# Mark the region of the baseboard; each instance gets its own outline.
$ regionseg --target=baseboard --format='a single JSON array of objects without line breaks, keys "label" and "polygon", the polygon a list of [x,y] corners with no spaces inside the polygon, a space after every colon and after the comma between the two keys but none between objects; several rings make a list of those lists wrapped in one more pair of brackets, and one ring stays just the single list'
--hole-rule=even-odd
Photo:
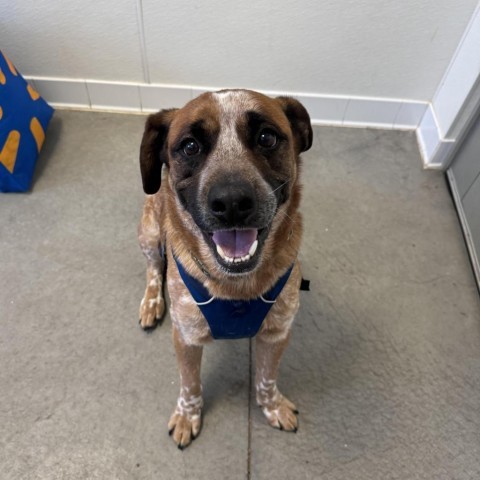
[{"label": "baseboard", "polygon": [[[181,107],[191,99],[206,91],[214,91],[218,88],[172,85],[160,85],[46,77],[27,77],[45,99],[55,107],[64,108],[85,109],[95,111],[109,111],[135,113],[150,113],[163,108]],[[289,95],[299,99],[306,107],[312,119],[312,123],[318,125],[332,125],[411,130],[416,130],[429,104],[411,100],[386,98],[325,95],[278,91],[262,91],[269,96]]]}]

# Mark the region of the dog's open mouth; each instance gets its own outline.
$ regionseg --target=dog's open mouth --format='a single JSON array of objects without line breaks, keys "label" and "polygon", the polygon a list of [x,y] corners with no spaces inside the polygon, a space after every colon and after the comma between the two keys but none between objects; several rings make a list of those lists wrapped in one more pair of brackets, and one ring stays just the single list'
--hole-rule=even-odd
[{"label": "dog's open mouth", "polygon": [[251,228],[251,229],[218,230],[211,233],[210,237],[213,242],[219,262],[230,271],[237,272],[244,272],[252,269],[257,264],[257,257],[267,229],[261,229],[259,230]]},{"label": "dog's open mouth", "polygon": [[256,229],[249,229],[245,230],[220,230],[213,233],[212,238],[216,246],[216,250],[220,257],[228,263],[240,263],[250,260],[255,253],[258,246],[258,242],[257,238],[258,232]]}]

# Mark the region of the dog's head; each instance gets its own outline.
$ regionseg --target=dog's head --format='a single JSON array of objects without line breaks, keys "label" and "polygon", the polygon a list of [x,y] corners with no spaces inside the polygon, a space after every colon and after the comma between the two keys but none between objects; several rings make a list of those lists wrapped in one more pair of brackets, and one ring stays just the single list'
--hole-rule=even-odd
[{"label": "dog's head", "polygon": [[285,97],[273,99],[252,91],[240,90],[227,90],[219,92],[203,94],[178,110],[164,110],[150,116],[147,121],[141,145],[140,162],[144,191],[148,194],[155,194],[160,188],[162,164],[168,165],[171,188],[175,194],[178,207],[188,212],[222,270],[229,274],[245,273],[254,270],[279,208],[288,202],[297,179],[299,153],[309,149],[312,142],[312,131],[308,113],[298,101]]}]

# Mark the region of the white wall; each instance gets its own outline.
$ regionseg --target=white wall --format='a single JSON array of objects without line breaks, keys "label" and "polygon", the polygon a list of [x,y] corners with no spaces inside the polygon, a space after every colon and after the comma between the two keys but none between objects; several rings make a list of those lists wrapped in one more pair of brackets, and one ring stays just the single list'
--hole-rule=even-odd
[{"label": "white wall", "polygon": [[46,0],[40,2],[0,0],[0,46],[12,59],[23,74],[36,77],[40,76],[220,87],[240,86],[259,89],[351,96],[369,96],[428,101],[432,99],[477,4],[477,0],[310,0],[261,0],[237,2],[222,0]]},{"label": "white wall", "polygon": [[142,69],[135,0],[0,0],[0,47],[11,59],[23,75],[80,78],[140,80],[142,76]]}]

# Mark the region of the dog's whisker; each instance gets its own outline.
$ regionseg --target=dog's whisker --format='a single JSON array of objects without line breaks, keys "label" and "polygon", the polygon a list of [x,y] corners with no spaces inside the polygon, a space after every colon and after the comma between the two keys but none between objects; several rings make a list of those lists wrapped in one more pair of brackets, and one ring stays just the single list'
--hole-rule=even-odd
[{"label": "dog's whisker", "polygon": [[290,180],[288,178],[286,181],[273,190],[274,191],[269,192],[270,195],[274,194],[277,190],[281,188],[288,183],[289,183]]},{"label": "dog's whisker", "polygon": [[281,214],[285,216],[286,217],[287,217],[291,220],[292,224],[295,224],[296,222],[295,218],[294,220],[290,215],[289,216],[286,212],[279,210],[277,214]]}]

